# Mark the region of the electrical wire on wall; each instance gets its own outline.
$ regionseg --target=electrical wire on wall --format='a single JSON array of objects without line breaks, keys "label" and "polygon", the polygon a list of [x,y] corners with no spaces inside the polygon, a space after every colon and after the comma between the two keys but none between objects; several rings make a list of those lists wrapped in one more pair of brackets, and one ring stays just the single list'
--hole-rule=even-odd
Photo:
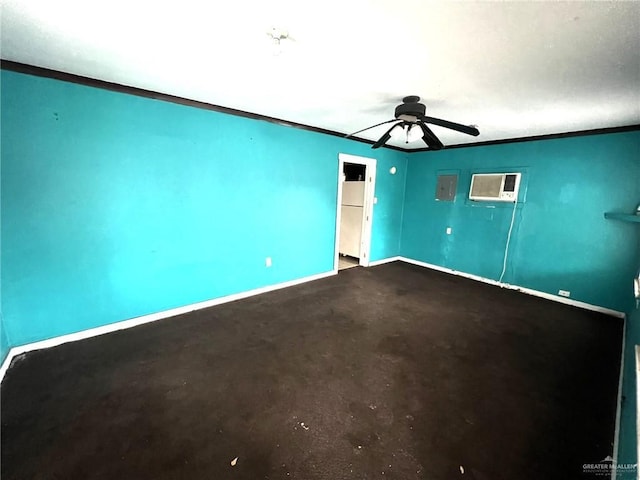
[{"label": "electrical wire on wall", "polygon": [[518,201],[514,201],[514,206],[512,212],[511,220],[506,243],[503,259],[503,266],[501,274],[498,281],[501,283],[505,274],[507,264],[509,247],[510,245],[510,241],[514,224]]}]

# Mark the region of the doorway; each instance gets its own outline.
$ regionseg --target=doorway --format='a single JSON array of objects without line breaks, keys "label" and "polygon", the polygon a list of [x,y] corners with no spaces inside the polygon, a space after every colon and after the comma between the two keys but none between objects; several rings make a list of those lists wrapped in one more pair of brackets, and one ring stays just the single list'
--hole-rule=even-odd
[{"label": "doorway", "polygon": [[376,159],[343,154],[339,154],[337,215],[334,269],[337,271],[357,266],[369,266],[373,213],[376,167]]}]

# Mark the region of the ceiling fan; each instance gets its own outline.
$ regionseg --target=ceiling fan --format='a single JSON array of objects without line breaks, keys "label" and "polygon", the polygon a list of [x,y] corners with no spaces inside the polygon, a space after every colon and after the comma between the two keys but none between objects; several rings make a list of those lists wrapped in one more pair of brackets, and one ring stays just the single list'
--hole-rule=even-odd
[{"label": "ceiling fan", "polygon": [[406,143],[410,142],[410,137],[416,129],[422,133],[421,138],[431,150],[441,150],[444,146],[442,143],[427,125],[428,124],[436,125],[470,135],[478,136],[480,132],[475,126],[468,126],[432,117],[425,116],[426,106],[420,102],[420,96],[408,96],[403,98],[403,103],[395,108],[395,119],[390,120],[377,124],[347,135],[347,138],[375,127],[392,122],[397,122],[387,130],[381,138],[372,145],[373,149],[379,148],[387,142],[391,137],[391,133],[395,128],[399,127],[405,131],[406,139]]}]

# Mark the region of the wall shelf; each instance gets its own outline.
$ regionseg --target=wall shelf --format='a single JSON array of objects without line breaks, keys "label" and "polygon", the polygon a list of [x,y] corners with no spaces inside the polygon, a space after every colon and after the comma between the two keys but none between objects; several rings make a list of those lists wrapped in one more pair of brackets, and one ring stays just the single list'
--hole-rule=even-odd
[{"label": "wall shelf", "polygon": [[636,223],[640,223],[640,215],[631,214],[616,212],[606,212],[604,215],[605,218],[610,219],[623,221],[628,222]]}]

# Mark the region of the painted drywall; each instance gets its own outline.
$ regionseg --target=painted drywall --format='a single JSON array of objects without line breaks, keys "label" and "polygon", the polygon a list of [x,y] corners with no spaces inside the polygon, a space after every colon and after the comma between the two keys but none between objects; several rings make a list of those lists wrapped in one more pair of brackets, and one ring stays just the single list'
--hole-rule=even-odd
[{"label": "painted drywall", "polygon": [[5,359],[6,358],[10,348],[10,344],[7,335],[6,330],[4,327],[4,323],[2,315],[0,313],[0,366]]},{"label": "painted drywall", "polygon": [[[523,173],[518,205],[516,209],[504,282],[552,294],[567,290],[575,300],[624,312],[630,308],[631,279],[638,262],[637,248],[640,230],[635,224],[605,219],[603,213],[609,211],[633,212],[640,198],[640,131],[627,132],[496,145],[413,154],[409,157],[401,242],[401,255],[414,259],[495,280],[500,278],[507,238],[513,212],[513,204],[470,202],[468,196],[472,173],[519,171]],[[459,173],[455,202],[441,202],[434,200],[438,173]],[[452,228],[452,234],[446,235],[447,226]]]},{"label": "painted drywall", "polygon": [[[12,345],[18,345],[332,270],[334,258],[338,168],[338,152],[377,158],[378,163],[371,260],[398,255],[407,155],[386,149],[372,152],[368,145],[340,138],[196,108],[2,70],[2,246],[2,312]],[[274,259],[271,269],[264,266],[267,255]],[[399,168],[396,176],[387,173],[391,165]]]},{"label": "painted drywall", "polygon": [[[379,150],[375,150],[373,155],[371,150],[368,146],[361,155],[377,159],[375,196],[376,200],[373,212],[373,229],[370,261],[375,261],[389,258],[399,255],[400,248],[402,221],[402,211],[404,207],[404,199],[408,157],[407,153],[382,149],[384,153],[378,154]],[[391,167],[396,167],[393,174],[391,172]]]}]

